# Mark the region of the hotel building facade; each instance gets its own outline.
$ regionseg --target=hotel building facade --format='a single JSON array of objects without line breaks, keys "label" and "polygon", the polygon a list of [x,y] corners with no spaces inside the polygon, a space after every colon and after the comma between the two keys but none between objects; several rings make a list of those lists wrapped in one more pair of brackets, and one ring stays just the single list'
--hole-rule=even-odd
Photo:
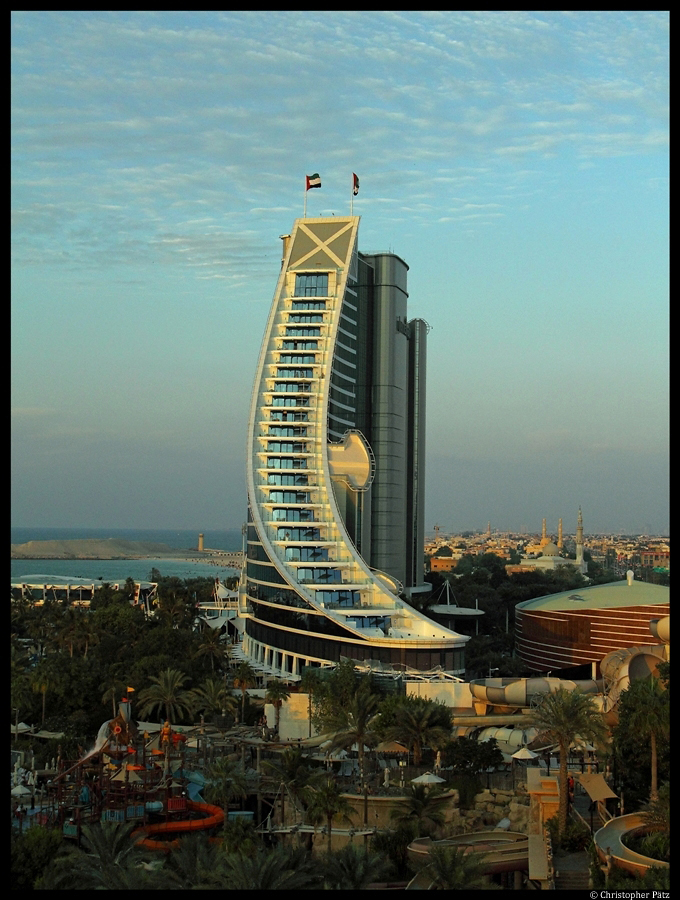
[{"label": "hotel building facade", "polygon": [[424,473],[426,322],[407,319],[407,264],[393,253],[365,254],[358,251],[359,216],[296,219],[291,234],[283,236],[282,266],[260,353],[250,409],[247,464],[248,509],[247,546],[239,601],[243,625],[243,651],[250,660],[294,680],[305,666],[325,666],[347,658],[385,670],[426,672],[437,669],[463,675],[465,637],[438,625],[408,604],[413,594],[430,590],[424,582]]}]

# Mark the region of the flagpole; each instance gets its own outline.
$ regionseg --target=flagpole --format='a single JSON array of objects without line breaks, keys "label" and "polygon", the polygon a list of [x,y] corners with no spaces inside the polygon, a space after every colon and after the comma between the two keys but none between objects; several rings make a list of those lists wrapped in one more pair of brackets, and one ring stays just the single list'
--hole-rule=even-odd
[{"label": "flagpole", "polygon": [[304,209],[303,218],[306,218],[307,200],[307,180],[305,176],[305,183],[304,204]]},{"label": "flagpole", "polygon": [[351,189],[350,210],[350,216],[353,216],[353,208],[354,186],[354,174],[352,174],[352,185]]}]

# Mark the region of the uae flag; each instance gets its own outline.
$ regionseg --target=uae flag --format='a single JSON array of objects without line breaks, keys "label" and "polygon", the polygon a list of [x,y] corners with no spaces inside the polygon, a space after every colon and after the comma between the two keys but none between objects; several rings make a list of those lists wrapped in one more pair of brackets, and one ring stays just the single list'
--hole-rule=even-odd
[{"label": "uae flag", "polygon": [[353,174],[353,194],[354,196],[358,195],[359,191],[359,180],[358,176],[354,173]]},{"label": "uae flag", "polygon": [[306,190],[313,188],[321,188],[321,180],[319,175],[320,174],[316,173],[310,176],[306,176]]}]

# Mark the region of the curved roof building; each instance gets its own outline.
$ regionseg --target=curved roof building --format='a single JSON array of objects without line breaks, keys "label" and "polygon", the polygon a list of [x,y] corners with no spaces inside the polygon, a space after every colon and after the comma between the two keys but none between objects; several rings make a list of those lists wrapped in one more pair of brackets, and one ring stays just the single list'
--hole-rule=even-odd
[{"label": "curved roof building", "polygon": [[621,648],[650,645],[650,621],[669,615],[670,589],[630,579],[558,593],[519,603],[516,607],[516,646],[519,657],[532,669],[538,671],[560,670],[588,663],[598,663],[608,654]]},{"label": "curved roof building", "polygon": [[460,675],[464,670],[463,647],[468,639],[435,623],[408,605],[412,593],[430,589],[424,583],[423,542],[426,322],[407,319],[406,264],[395,254],[360,254],[357,247],[359,216],[297,219],[290,235],[285,235],[282,266],[261,349],[251,403],[247,465],[249,512],[246,559],[241,594],[244,628],[243,652],[254,662],[292,679],[307,665],[326,665],[347,658],[374,662],[384,668],[428,670],[438,667]]}]

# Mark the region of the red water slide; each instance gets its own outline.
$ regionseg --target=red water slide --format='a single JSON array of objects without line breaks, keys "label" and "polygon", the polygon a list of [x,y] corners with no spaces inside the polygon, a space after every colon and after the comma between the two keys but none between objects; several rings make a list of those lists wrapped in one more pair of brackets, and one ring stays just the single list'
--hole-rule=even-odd
[{"label": "red water slide", "polygon": [[205,818],[183,820],[144,826],[134,831],[132,837],[138,837],[137,843],[147,849],[168,852],[178,845],[178,841],[154,840],[150,836],[155,835],[182,834],[194,831],[210,829],[224,822],[224,813],[221,808],[213,805],[187,800],[187,809],[191,811],[205,814]]}]

